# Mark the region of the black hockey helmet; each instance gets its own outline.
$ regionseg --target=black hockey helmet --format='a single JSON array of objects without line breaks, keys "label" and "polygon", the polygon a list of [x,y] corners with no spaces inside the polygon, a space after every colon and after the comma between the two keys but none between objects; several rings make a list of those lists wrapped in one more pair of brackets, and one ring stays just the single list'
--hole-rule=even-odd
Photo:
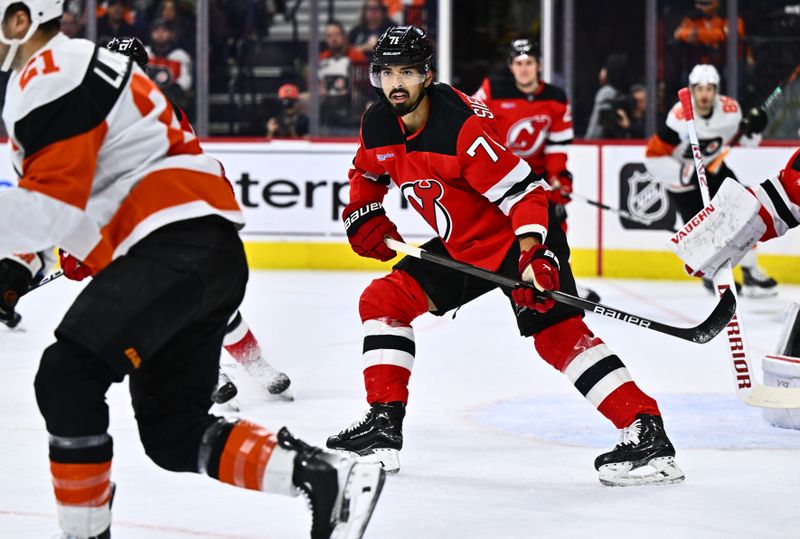
[{"label": "black hockey helmet", "polygon": [[148,55],[144,45],[140,39],[136,37],[114,37],[106,46],[109,50],[120,53],[131,58],[135,62],[144,70],[148,62]]},{"label": "black hockey helmet", "polygon": [[536,42],[526,38],[520,38],[522,39],[517,39],[511,42],[508,52],[508,62],[511,63],[516,58],[520,56],[532,56],[538,61],[540,58],[540,50],[539,46]]},{"label": "black hockey helmet", "polygon": [[[385,31],[379,38],[373,50],[371,61],[371,73],[379,72],[381,66],[398,65],[409,65],[418,66],[423,73],[430,72],[434,53],[433,43],[424,30],[415,26],[393,26]],[[380,87],[380,84],[373,81],[373,86]]]}]

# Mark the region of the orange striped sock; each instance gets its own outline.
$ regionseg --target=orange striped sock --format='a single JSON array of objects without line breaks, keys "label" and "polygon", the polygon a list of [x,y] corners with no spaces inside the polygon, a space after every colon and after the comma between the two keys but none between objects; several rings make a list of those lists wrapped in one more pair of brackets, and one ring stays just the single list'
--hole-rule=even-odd
[{"label": "orange striped sock", "polygon": [[51,462],[51,471],[56,500],[60,527],[65,532],[80,536],[95,536],[105,531],[111,524],[110,503],[112,493],[110,479],[111,460],[100,463],[83,464]]},{"label": "orange striped sock", "polygon": [[218,477],[220,481],[244,488],[256,490],[262,490],[263,481],[266,467],[277,445],[277,439],[275,435],[262,427],[248,421],[240,420],[233,426],[220,456]]}]

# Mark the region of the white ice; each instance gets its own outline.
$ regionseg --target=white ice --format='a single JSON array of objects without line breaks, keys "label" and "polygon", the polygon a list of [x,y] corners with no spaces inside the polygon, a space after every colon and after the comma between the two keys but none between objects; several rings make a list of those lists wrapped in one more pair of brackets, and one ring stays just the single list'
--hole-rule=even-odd
[{"label": "white ice", "polygon": [[[587,322],[625,362],[641,387],[657,398],[687,478],[683,484],[658,487],[609,488],[598,484],[593,459],[618,441],[618,432],[592,408],[562,376],[538,358],[531,341],[519,338],[507,301],[497,291],[462,308],[455,319],[424,316],[416,324],[417,356],[412,381],[400,475],[390,477],[365,537],[376,539],[438,538],[621,537],[675,538],[800,537],[800,432],[767,426],[758,410],[741,404],[735,397],[723,337],[699,346],[592,315]],[[361,289],[376,275],[363,273],[291,272],[253,272],[242,311],[274,364],[291,375],[296,402],[268,402],[242,373],[234,372],[240,387],[241,415],[275,430],[287,424],[297,436],[317,445],[356,419],[365,405],[360,363],[361,331],[356,307]],[[309,515],[301,498],[286,498],[237,489],[198,475],[166,473],[150,462],[141,450],[125,383],[109,392],[115,450],[112,475],[118,486],[114,509],[113,539],[252,538],[292,539],[308,537]],[[49,538],[58,532],[47,459],[47,436],[35,403],[32,384],[41,352],[52,340],[52,331],[81,285],[60,279],[25,297],[20,306],[24,331],[0,330],[0,373],[0,538]],[[693,325],[709,313],[714,301],[698,284],[645,281],[582,280],[600,293],[604,303],[674,324]],[[800,287],[783,286],[779,299],[744,301],[745,324],[755,355],[771,354],[780,329],[780,312],[789,301],[800,301]]]}]

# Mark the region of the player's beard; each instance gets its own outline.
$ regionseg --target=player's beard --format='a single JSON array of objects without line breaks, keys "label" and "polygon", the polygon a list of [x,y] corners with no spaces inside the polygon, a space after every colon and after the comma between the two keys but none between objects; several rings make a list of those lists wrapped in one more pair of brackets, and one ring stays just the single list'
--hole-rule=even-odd
[{"label": "player's beard", "polygon": [[[392,111],[399,117],[404,116],[414,111],[424,97],[424,88],[418,97],[415,101],[411,102],[410,94],[406,91],[396,91],[391,93],[388,99],[388,101],[392,108]],[[398,94],[404,94],[407,98],[405,103],[398,105],[391,102],[391,97]]]}]

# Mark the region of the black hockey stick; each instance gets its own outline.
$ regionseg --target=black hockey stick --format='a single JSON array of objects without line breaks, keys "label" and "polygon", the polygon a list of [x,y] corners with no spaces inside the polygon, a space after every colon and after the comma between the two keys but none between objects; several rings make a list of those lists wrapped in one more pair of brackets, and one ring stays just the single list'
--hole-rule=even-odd
[{"label": "black hockey stick", "polygon": [[[620,208],[616,208],[594,200],[577,193],[571,193],[571,197],[580,199],[586,203],[601,209],[615,213],[625,219],[639,223],[646,226],[653,226],[653,221],[632,214],[627,211]],[[678,230],[673,228],[669,230],[663,229],[666,231],[678,232]]]},{"label": "black hockey stick", "polygon": [[[18,312],[14,311],[10,313],[0,312],[0,323],[2,323],[11,329],[16,328],[20,322],[22,317]],[[63,270],[58,270],[31,286],[18,297],[21,297],[42,286],[64,275]]]},{"label": "black hockey stick", "polygon": [[[544,294],[558,302],[644,328],[662,333],[700,344],[710,341],[724,329],[733,316],[736,306],[736,301],[732,292],[728,290],[723,294],[712,312],[705,321],[694,327],[686,328],[672,326],[586,300],[560,291],[545,291]],[[450,268],[494,283],[510,289],[521,286],[532,288],[532,284],[512,278],[418,248],[389,238],[385,238],[386,245],[392,249],[416,258]]]}]

